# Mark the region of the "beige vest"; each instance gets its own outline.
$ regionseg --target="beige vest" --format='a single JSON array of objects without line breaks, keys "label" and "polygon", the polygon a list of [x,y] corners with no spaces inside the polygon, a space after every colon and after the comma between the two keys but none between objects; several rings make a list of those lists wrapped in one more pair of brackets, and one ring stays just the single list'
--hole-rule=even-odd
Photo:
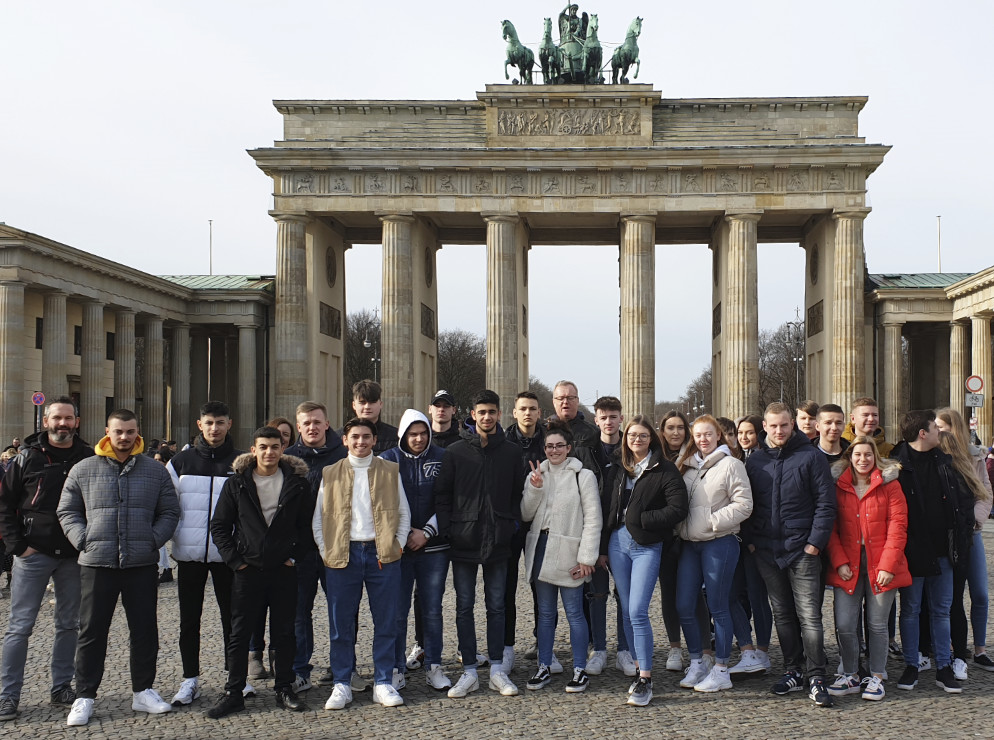
[{"label": "beige vest", "polygon": [[[322,532],[324,541],[323,562],[328,568],[343,568],[348,566],[351,522],[351,509],[354,480],[354,470],[347,458],[323,469]],[[374,456],[368,472],[377,553],[380,563],[390,563],[400,559],[403,552],[397,540],[397,530],[400,518],[399,501],[399,465]]]}]

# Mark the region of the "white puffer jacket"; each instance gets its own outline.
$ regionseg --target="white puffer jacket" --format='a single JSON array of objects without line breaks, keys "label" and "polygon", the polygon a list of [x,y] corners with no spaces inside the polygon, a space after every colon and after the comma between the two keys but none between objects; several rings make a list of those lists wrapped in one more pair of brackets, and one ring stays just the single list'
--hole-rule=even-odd
[{"label": "white puffer jacket", "polygon": [[703,460],[697,455],[685,462],[690,466],[684,473],[684,480],[688,491],[689,511],[687,518],[677,526],[677,533],[685,541],[707,541],[739,532],[741,523],[751,515],[753,507],[752,491],[744,464],[731,455],[727,446],[721,445]]}]

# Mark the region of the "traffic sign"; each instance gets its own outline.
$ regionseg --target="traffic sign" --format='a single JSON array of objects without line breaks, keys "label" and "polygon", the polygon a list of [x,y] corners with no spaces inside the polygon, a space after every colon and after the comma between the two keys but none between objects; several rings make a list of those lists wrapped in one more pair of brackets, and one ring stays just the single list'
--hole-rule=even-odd
[{"label": "traffic sign", "polygon": [[979,424],[978,417],[975,416],[970,418],[970,429],[973,431],[977,431]]},{"label": "traffic sign", "polygon": [[979,393],[983,390],[984,385],[983,380],[979,375],[970,375],[965,382],[966,390],[970,393],[974,394]]},{"label": "traffic sign", "polygon": [[36,406],[40,406],[44,405],[45,401],[45,395],[41,392],[36,392],[31,396],[32,404]]},{"label": "traffic sign", "polygon": [[965,396],[965,406],[969,408],[978,408],[983,406],[984,395],[976,393],[967,393]]}]

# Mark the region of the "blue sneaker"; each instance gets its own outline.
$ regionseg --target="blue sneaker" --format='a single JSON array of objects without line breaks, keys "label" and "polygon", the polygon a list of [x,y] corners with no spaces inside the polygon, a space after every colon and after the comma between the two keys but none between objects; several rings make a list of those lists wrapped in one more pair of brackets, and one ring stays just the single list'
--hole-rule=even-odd
[{"label": "blue sneaker", "polygon": [[778,682],[771,688],[772,693],[779,695],[786,695],[791,692],[802,691],[804,688],[804,681],[799,672],[792,670],[785,672]]},{"label": "blue sneaker", "polygon": [[863,687],[861,696],[863,700],[877,701],[881,700],[885,697],[885,692],[882,679],[872,676],[863,680]]}]

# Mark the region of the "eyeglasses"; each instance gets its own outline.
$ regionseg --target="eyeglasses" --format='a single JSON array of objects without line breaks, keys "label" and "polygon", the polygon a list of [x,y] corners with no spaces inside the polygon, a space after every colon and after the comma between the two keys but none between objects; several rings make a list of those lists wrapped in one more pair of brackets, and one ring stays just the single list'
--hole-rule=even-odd
[{"label": "eyeglasses", "polygon": [[553,398],[554,401],[559,402],[574,402],[578,401],[578,396],[574,395],[570,395],[568,396],[557,396]]},{"label": "eyeglasses", "polygon": [[640,441],[644,442],[650,440],[650,434],[646,433],[629,433],[625,435],[629,441]]},{"label": "eyeglasses", "polygon": [[549,443],[544,446],[545,450],[561,450],[567,448],[569,445],[566,443]]}]

